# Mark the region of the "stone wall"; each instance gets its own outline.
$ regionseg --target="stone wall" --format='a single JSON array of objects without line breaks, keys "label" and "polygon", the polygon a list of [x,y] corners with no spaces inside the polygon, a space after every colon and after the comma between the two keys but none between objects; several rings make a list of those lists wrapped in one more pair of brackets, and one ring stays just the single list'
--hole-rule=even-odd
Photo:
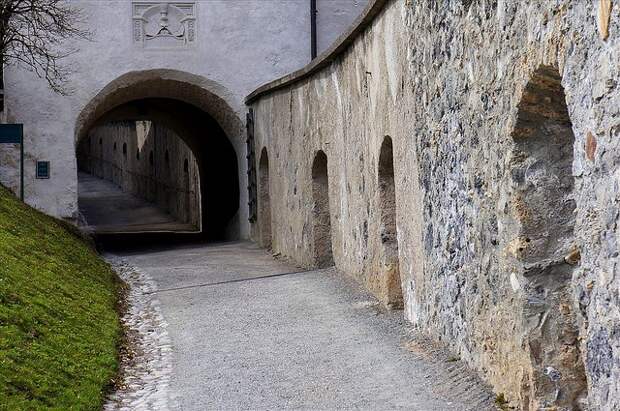
[{"label": "stone wall", "polygon": [[114,183],[122,189],[157,205],[180,221],[200,228],[201,216],[200,186],[198,165],[192,152],[183,141],[169,129],[156,123],[148,121],[118,121],[96,126],[81,143],[78,148],[78,169]]},{"label": "stone wall", "polygon": [[[607,8],[614,1],[435,1],[373,1],[367,10],[381,6],[379,15],[367,22],[351,45],[291,77],[280,79],[248,96],[255,114],[256,154],[264,150],[263,171],[269,196],[259,196],[259,218],[251,233],[277,252],[311,268],[326,262],[326,244],[338,269],[358,279],[388,305],[397,306],[401,291],[406,318],[453,349],[513,405],[529,410],[548,407],[620,409],[620,283],[618,257],[620,234],[620,88],[618,84],[620,49],[620,3]],[[327,176],[321,177],[316,165],[326,159]],[[267,213],[271,217],[269,228],[259,219]],[[320,212],[328,203],[329,217]]]}]

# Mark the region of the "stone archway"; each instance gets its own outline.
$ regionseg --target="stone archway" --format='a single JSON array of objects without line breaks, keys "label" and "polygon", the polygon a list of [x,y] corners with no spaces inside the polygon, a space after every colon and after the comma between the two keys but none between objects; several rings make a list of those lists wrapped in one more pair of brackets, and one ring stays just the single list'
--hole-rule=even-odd
[{"label": "stone archway", "polygon": [[130,101],[151,98],[172,98],[192,105],[211,115],[224,131],[232,143],[236,136],[243,136],[243,123],[228,101],[231,97],[226,89],[218,83],[200,76],[181,71],[168,69],[153,69],[151,70],[135,71],[127,73],[110,82],[92,98],[79,114],[76,121],[75,134],[76,142],[81,139],[97,120],[110,110]]},{"label": "stone archway", "polygon": [[[93,126],[115,121],[154,121],[171,130],[183,140],[195,156],[199,167],[202,217],[202,231],[207,238],[217,240],[238,238],[247,210],[239,204],[244,204],[241,186],[245,186],[244,182],[245,174],[240,172],[238,159],[243,156],[243,124],[237,114],[226,100],[229,96],[225,89],[216,83],[202,77],[179,71],[162,69],[131,72],[121,76],[104,87],[83,109],[78,116],[75,128],[76,150]],[[148,157],[148,153],[136,153],[136,157]]]},{"label": "stone archway", "polygon": [[574,136],[559,72],[555,67],[541,66],[533,75],[526,87],[518,107],[517,122],[512,134],[514,145],[511,160],[510,202],[512,206],[512,218],[505,225],[513,226],[516,237],[514,245],[515,271],[522,274],[524,346],[530,358],[531,370],[525,374],[522,392],[523,402],[533,409],[546,408],[579,408],[579,400],[586,392],[585,373],[579,345],[577,324],[570,284],[574,269],[579,262],[580,257],[574,234],[576,204],[573,198],[574,178],[572,174]]}]

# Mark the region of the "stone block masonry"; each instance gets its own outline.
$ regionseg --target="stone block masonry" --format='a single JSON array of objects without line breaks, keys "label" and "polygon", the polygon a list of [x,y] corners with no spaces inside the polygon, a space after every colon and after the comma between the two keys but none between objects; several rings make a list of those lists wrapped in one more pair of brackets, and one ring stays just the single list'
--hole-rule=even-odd
[{"label": "stone block masonry", "polygon": [[[340,270],[358,279],[390,307],[404,306],[405,317],[454,350],[493,385],[496,392],[521,409],[620,409],[620,302],[619,298],[620,148],[620,5],[613,1],[438,1],[379,0],[371,2],[350,35],[307,68],[262,87],[247,98],[255,113],[256,152],[268,155],[266,186],[257,189],[270,195],[259,197],[259,220],[252,228],[253,235],[277,252],[307,267],[322,266],[332,259]],[[263,221],[268,208],[269,228]]]}]

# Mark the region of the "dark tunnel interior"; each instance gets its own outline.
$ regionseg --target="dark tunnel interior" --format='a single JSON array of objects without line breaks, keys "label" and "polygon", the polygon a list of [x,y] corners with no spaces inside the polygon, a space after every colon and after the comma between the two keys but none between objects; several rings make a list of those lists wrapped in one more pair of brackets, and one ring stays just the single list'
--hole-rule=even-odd
[{"label": "dark tunnel interior", "polygon": [[[236,239],[238,235],[239,183],[237,158],[235,150],[228,137],[215,119],[204,111],[192,105],[179,100],[166,98],[148,98],[129,102],[113,108],[98,119],[93,128],[107,123],[125,121],[149,121],[170,129],[183,140],[195,157],[199,172],[200,179],[201,237],[209,241],[219,241]],[[84,170],[85,159],[83,154],[88,138],[83,138],[78,147],[78,169]]]}]

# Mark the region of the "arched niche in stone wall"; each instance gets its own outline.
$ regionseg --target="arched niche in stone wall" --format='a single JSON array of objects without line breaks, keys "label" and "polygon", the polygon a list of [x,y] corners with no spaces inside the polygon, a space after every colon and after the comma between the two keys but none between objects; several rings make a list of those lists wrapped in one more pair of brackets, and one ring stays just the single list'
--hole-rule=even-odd
[{"label": "arched niche in stone wall", "polygon": [[378,178],[380,223],[381,255],[380,272],[384,302],[389,308],[398,309],[403,308],[403,299],[398,250],[396,211],[396,191],[394,175],[393,143],[390,137],[386,136],[383,141],[380,150],[378,164]]},{"label": "arched niche in stone wall", "polygon": [[511,220],[506,223],[513,226],[516,236],[510,247],[522,285],[523,299],[523,345],[530,358],[531,370],[525,375],[521,396],[532,409],[551,407],[577,408],[579,400],[586,392],[586,382],[579,344],[575,311],[572,296],[571,281],[575,265],[579,263],[579,254],[574,234],[576,204],[573,195],[574,179],[572,173],[574,137],[561,77],[556,67],[543,66],[535,71],[525,88],[518,109],[516,125],[512,133],[513,151],[511,156],[509,200]]},{"label": "arched niche in stone wall", "polygon": [[313,161],[311,174],[312,178],[312,196],[313,200],[312,219],[313,246],[314,248],[314,265],[318,268],[330,267],[334,264],[333,257],[330,206],[329,192],[328,161],[326,154],[322,151],[318,151],[315,156]]},{"label": "arched niche in stone wall", "polygon": [[270,248],[272,241],[272,223],[271,208],[269,160],[267,150],[265,146],[261,151],[258,170],[258,217],[259,225],[260,245],[266,248]]}]

